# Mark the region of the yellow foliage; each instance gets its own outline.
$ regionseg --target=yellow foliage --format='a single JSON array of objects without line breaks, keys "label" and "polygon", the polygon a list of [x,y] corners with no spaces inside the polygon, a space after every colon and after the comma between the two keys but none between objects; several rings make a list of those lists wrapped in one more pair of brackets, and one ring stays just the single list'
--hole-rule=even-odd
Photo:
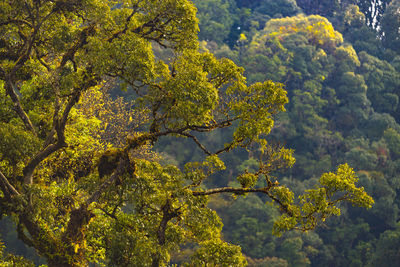
[{"label": "yellow foliage", "polygon": [[247,41],[247,38],[245,34],[243,33],[241,33],[239,38],[239,42]]},{"label": "yellow foliage", "polygon": [[332,49],[342,43],[343,43],[343,37],[339,32],[335,31],[332,25],[326,18],[316,15],[307,16],[301,15],[296,16],[269,20],[264,29],[265,35],[268,39],[277,35],[281,40],[286,38],[291,35],[296,34],[300,34],[306,37],[309,43],[319,46],[325,49]]}]

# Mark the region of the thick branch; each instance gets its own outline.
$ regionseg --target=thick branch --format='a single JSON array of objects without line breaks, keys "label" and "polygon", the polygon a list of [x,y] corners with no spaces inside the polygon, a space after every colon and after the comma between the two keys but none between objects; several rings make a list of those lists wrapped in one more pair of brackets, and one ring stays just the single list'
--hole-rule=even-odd
[{"label": "thick branch", "polygon": [[70,60],[72,61],[77,51],[84,46],[87,42],[87,38],[95,33],[95,26],[96,25],[92,24],[82,30],[80,34],[79,39],[63,56],[60,65],[60,69],[64,67],[66,63]]},{"label": "thick branch", "polygon": [[160,223],[158,231],[157,230],[158,241],[161,246],[165,244],[165,233],[167,226],[168,222],[173,218],[179,215],[178,214],[176,211],[172,210],[172,207],[169,199],[167,199],[167,201],[165,205],[164,205],[162,209],[163,213],[163,217]]},{"label": "thick branch", "polygon": [[[55,112],[53,118],[53,129],[47,137],[44,144],[51,143],[54,132],[54,129],[57,134],[57,141],[55,144],[51,144],[42,149],[29,163],[23,170],[24,176],[24,184],[32,184],[33,180],[33,173],[35,169],[39,164],[41,162],[54,152],[66,146],[65,139],[65,127],[67,123],[70,112],[74,105],[78,102],[81,95],[81,92],[91,87],[96,85],[100,79],[92,73],[92,70],[89,66],[87,69],[88,74],[85,76],[89,79],[83,83],[80,88],[75,88],[62,114],[60,119],[58,115],[58,111],[60,107],[58,102],[58,98],[56,95]],[[69,57],[74,55],[78,48],[74,47],[70,53],[66,53],[70,56],[64,56],[61,64],[65,64],[71,58]],[[83,34],[81,37],[81,45],[86,42],[87,35]],[[91,31],[91,26],[87,30],[88,35]]]},{"label": "thick branch", "polygon": [[16,92],[15,87],[10,78],[11,77],[7,77],[7,80],[5,85],[6,87],[6,92],[10,97],[14,105],[14,108],[18,115],[22,120],[25,126],[28,130],[32,132],[36,135],[36,131],[32,123],[27,114],[24,110],[22,106],[19,98]]},{"label": "thick branch", "polygon": [[108,179],[104,182],[100,186],[86,201],[86,204],[89,205],[94,202],[98,201],[101,195],[105,190],[111,186],[126,172],[129,167],[130,163],[128,155],[127,154],[121,157],[117,166],[115,170],[111,175],[109,179]]},{"label": "thick branch", "polygon": [[36,155],[35,156],[24,169],[23,171],[24,175],[24,183],[27,184],[32,184],[33,182],[33,174],[35,169],[39,164],[41,162],[54,152],[66,146],[65,140],[61,140],[59,139],[57,143],[49,145],[45,149],[41,151]]},{"label": "thick branch", "polygon": [[[66,145],[64,143],[64,133],[65,125],[67,121],[68,117],[70,111],[74,105],[79,99],[80,94],[78,89],[75,89],[70,100],[65,109],[61,121],[59,119],[59,113],[61,108],[60,101],[60,93],[57,83],[55,86],[55,99],[54,106],[53,125],[53,129],[50,131],[45,140],[42,152],[37,155],[37,160],[33,160],[32,164],[30,164],[29,168],[33,172],[29,173],[27,168],[26,182],[31,183],[31,177],[33,173],[34,168],[45,158],[59,149]],[[55,73],[56,76],[60,75],[62,69],[66,64],[69,60],[73,60],[75,54],[87,41],[88,35],[94,33],[94,24],[82,30],[82,31],[77,42],[64,54],[58,67]],[[58,139],[57,145],[52,144],[54,141],[54,134],[57,133]],[[93,85],[93,81],[89,81],[84,87],[83,90]],[[57,81],[60,77],[56,77]],[[39,57],[38,52],[36,57]],[[49,70],[48,66],[45,67]],[[42,64],[47,65],[43,62]]]},{"label": "thick branch", "polygon": [[[85,204],[82,204],[79,208],[72,210],[69,217],[70,217],[66,230],[62,236],[62,240],[65,244],[76,243],[80,243],[84,238],[84,231],[82,231],[82,227],[83,228],[87,225],[88,225],[91,219],[94,215],[88,208]],[[67,248],[71,248],[71,245],[70,247]],[[75,253],[70,253],[73,254]]]},{"label": "thick branch", "polygon": [[24,228],[22,223],[20,221],[17,226],[17,230],[18,238],[24,242],[26,244],[31,247],[35,247],[34,245],[34,241],[30,238],[24,233]]},{"label": "thick branch", "polygon": [[[166,203],[162,208],[163,216],[157,231],[157,236],[159,245],[161,246],[165,245],[165,241],[166,237],[165,236],[168,222],[175,217],[179,215],[177,210],[174,210],[172,207],[169,199],[168,198]],[[160,265],[161,259],[159,253],[155,253],[153,256],[152,267],[159,267]]]},{"label": "thick branch", "polygon": [[20,195],[20,193],[13,187],[4,174],[0,171],[0,187],[2,191],[7,199],[11,199],[11,197],[18,195]]},{"label": "thick branch", "polygon": [[72,108],[79,100],[80,95],[80,91],[76,90],[65,107],[63,115],[60,120],[55,121],[55,128],[57,135],[57,142],[46,147],[33,157],[33,158],[23,170],[24,176],[24,184],[32,184],[33,180],[33,173],[36,167],[45,159],[50,155],[61,148],[66,146],[64,133],[66,124],[67,122],[68,116]]}]

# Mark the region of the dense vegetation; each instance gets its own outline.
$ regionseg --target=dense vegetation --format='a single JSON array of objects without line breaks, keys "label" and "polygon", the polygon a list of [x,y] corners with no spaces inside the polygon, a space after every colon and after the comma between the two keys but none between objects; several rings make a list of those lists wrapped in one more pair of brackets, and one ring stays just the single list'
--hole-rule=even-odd
[{"label": "dense vegetation", "polygon": [[[400,264],[398,255],[399,239],[399,215],[398,211],[400,187],[399,181],[400,163],[400,119],[399,98],[400,94],[399,15],[400,1],[243,1],[216,1],[208,3],[222,8],[226,5],[231,18],[238,18],[237,23],[241,29],[239,34],[234,26],[222,40],[206,36],[202,45],[219,56],[228,56],[246,69],[245,74],[251,83],[267,79],[284,83],[289,99],[286,112],[278,115],[269,140],[284,144],[293,149],[296,162],[292,168],[276,175],[298,193],[315,184],[320,174],[344,162],[355,168],[361,184],[375,200],[372,210],[364,210],[347,207],[342,210],[341,216],[327,221],[324,226],[306,234],[291,232],[280,238],[269,235],[272,219],[276,216],[273,210],[262,207],[263,198],[251,197],[234,202],[227,198],[216,205],[224,221],[224,238],[241,246],[244,253],[251,258],[250,265],[257,266],[380,266],[396,266]],[[255,166],[252,160],[232,159],[233,166],[238,166],[237,171]],[[210,27],[212,20],[204,21],[200,15],[200,29]],[[199,5],[199,13],[207,9]]]},{"label": "dense vegetation", "polygon": [[[0,195],[1,237],[7,246],[0,245],[0,265],[30,266],[34,263],[13,253],[50,266],[85,266],[90,262],[108,266],[162,266],[166,264],[227,266],[286,266],[400,266],[398,253],[400,234],[398,207],[400,200],[400,60],[399,49],[400,1],[228,0],[141,0],[129,1],[87,0],[65,1],[15,0],[0,3]],[[17,237],[37,252],[40,257],[19,242]]]}]

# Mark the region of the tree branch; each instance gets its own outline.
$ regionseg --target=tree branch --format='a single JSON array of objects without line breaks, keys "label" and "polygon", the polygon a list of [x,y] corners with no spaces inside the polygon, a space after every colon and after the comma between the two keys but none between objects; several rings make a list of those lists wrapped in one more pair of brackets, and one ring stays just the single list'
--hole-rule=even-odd
[{"label": "tree branch", "polygon": [[10,77],[7,77],[5,86],[6,92],[10,97],[14,105],[14,108],[19,117],[21,118],[26,128],[30,131],[36,135],[37,135],[36,131],[32,123],[27,114],[24,110],[20,102],[20,100],[17,94],[15,88],[14,90],[15,86],[12,82]]},{"label": "tree branch", "polygon": [[[178,210],[174,210],[170,202],[170,199],[167,199],[166,203],[162,208],[163,216],[160,223],[158,228],[157,233],[158,244],[161,246],[165,245],[166,237],[166,231],[168,222],[179,215]],[[161,259],[160,255],[156,251],[153,255],[152,267],[159,267],[160,265]]]},{"label": "tree branch", "polygon": [[41,162],[45,159],[50,155],[61,148],[66,146],[65,140],[59,139],[58,139],[57,143],[49,145],[45,149],[41,151],[37,154],[35,156],[24,169],[23,171],[24,175],[24,184],[32,184],[33,182],[33,175],[34,171],[39,164]]},{"label": "tree branch", "polygon": [[115,33],[109,38],[106,40],[111,43],[114,39],[118,38],[121,34],[125,34],[128,29],[129,22],[130,22],[133,16],[136,12],[136,10],[137,4],[135,8],[134,6],[132,12],[126,19],[126,22],[123,30],[121,30]]},{"label": "tree branch", "polygon": [[25,20],[19,19],[9,19],[6,21],[0,22],[0,26],[2,26],[7,25],[11,23],[20,24],[24,24],[32,28],[32,24]]},{"label": "tree branch", "polygon": [[230,141],[232,142],[224,148],[219,150],[216,152],[215,153],[216,155],[220,154],[224,152],[230,151],[233,147],[234,145],[234,141]]},{"label": "tree branch", "polygon": [[226,187],[222,187],[224,188],[219,188],[211,189],[203,191],[194,191],[191,193],[195,196],[203,196],[216,194],[225,193],[245,194],[246,193],[257,193],[270,194],[270,187],[258,188],[242,188]]},{"label": "tree branch", "polygon": [[44,66],[47,70],[48,71],[50,72],[51,71],[51,67],[45,62],[44,62],[42,58],[45,55],[40,55],[39,51],[38,51],[37,47],[35,47],[35,51],[37,60],[41,63],[40,64]]},{"label": "tree branch", "polygon": [[126,152],[124,150],[123,154],[126,154],[121,157],[117,166],[115,170],[111,175],[109,179],[108,179],[104,182],[100,186],[86,201],[86,204],[89,205],[98,200],[103,192],[104,191],[116,182],[127,170],[130,164],[129,158]]},{"label": "tree branch", "polygon": [[[193,138],[198,141],[198,145],[202,146],[202,144],[192,135],[184,132],[188,130],[199,129],[218,128],[219,126],[226,125],[226,127],[231,124],[228,120],[221,123],[209,126],[187,126],[177,129],[166,129],[165,131],[161,131],[143,134],[136,137],[128,140],[128,144],[123,152],[123,153],[127,155],[128,151],[134,150],[144,145],[148,142],[157,140],[160,136],[166,136],[172,134],[177,134],[188,137]],[[101,193],[114,183],[126,170],[130,164],[129,157],[125,156],[121,158],[116,169],[112,174],[110,178],[106,181],[88,198],[86,202],[88,205],[92,203],[97,201],[100,197]],[[221,150],[216,153],[221,153],[230,149],[232,147],[230,146]],[[203,145],[203,151],[207,154],[212,155],[211,151],[210,153]],[[202,195],[206,192],[198,192],[194,194]],[[265,192],[260,189],[259,188],[260,192]],[[247,190],[253,190],[252,188]]]},{"label": "tree branch", "polygon": [[34,248],[34,241],[30,238],[24,233],[24,229],[23,225],[19,222],[17,225],[17,230],[18,238],[23,241],[23,242],[29,246]]},{"label": "tree branch", "polygon": [[[34,157],[23,170],[24,176],[24,184],[32,184],[33,180],[33,174],[35,169],[39,164],[41,162],[54,152],[66,146],[64,133],[69,114],[74,105],[78,102],[82,91],[96,85],[99,81],[99,77],[95,77],[89,79],[82,84],[80,88],[75,88],[73,91],[60,119],[58,115],[60,108],[58,90],[56,89],[55,109],[53,119],[53,128],[46,138],[45,143],[46,146],[37,154]],[[95,29],[93,24],[82,30],[82,31],[78,42],[64,54],[59,67],[58,72],[69,60],[73,60],[75,54],[86,42],[88,36],[94,33]],[[88,74],[84,77],[92,77],[92,70],[89,66],[87,69]],[[54,130],[57,134],[57,142],[52,145]]]},{"label": "tree branch", "polygon": [[0,187],[2,191],[7,199],[11,199],[11,197],[18,195],[20,195],[20,193],[13,187],[4,174],[0,171]]},{"label": "tree branch", "polygon": [[202,144],[200,142],[197,138],[197,137],[188,133],[181,133],[180,135],[188,137],[192,139],[197,145],[200,149],[204,151],[207,155],[211,156],[213,154],[209,151],[208,151],[206,147]]},{"label": "tree branch", "polygon": [[31,121],[21,105],[20,101],[15,88],[14,79],[16,74],[19,69],[23,67],[26,62],[29,58],[35,43],[38,32],[43,23],[53,14],[53,10],[46,15],[43,19],[39,21],[39,16],[37,13],[37,25],[34,25],[34,19],[32,15],[30,6],[25,2],[28,12],[32,19],[33,25],[25,21],[14,19],[8,21],[11,22],[17,22],[26,24],[32,28],[33,28],[33,31],[29,38],[25,52],[22,52],[22,54],[15,63],[15,65],[7,76],[6,79],[6,91],[13,101],[15,110],[24,123],[27,129],[37,135],[37,133]]},{"label": "tree branch", "polygon": [[79,100],[80,94],[80,90],[76,89],[73,95],[72,95],[65,108],[61,119],[57,119],[55,122],[55,130],[57,134],[57,141],[55,144],[51,144],[46,147],[33,157],[33,158],[23,170],[24,176],[24,184],[32,184],[33,180],[33,174],[36,167],[45,159],[50,155],[56,151],[67,145],[65,142],[65,137],[64,133],[66,124],[67,122],[68,116],[72,108]]},{"label": "tree branch", "polygon": [[240,195],[240,194],[253,193],[261,193],[265,194],[277,203],[278,203],[281,209],[286,213],[291,216],[294,214],[292,212],[288,210],[288,206],[280,201],[280,200],[270,193],[271,188],[275,185],[271,185],[266,187],[260,188],[241,188],[227,187],[211,189],[203,191],[192,191],[193,196],[204,196],[223,193],[232,193]]},{"label": "tree branch", "polygon": [[189,129],[199,132],[209,132],[218,128],[225,128],[231,126],[233,122],[239,119],[240,118],[236,117],[232,119],[227,119],[223,121],[219,122],[216,122],[216,120],[213,124],[209,125],[193,125],[189,126]]},{"label": "tree branch", "polygon": [[95,24],[90,24],[90,25],[83,29],[80,34],[79,39],[63,56],[60,64],[59,69],[63,68],[68,61],[73,59],[75,55],[75,53],[87,43],[87,38],[94,33],[95,33]]}]

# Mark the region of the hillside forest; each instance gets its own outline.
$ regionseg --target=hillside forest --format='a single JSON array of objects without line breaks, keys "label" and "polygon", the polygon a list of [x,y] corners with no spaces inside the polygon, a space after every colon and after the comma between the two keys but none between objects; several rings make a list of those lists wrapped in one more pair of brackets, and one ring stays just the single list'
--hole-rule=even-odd
[{"label": "hillside forest", "polygon": [[49,267],[108,266],[239,266],[261,267],[344,266],[400,266],[400,0],[68,0],[0,0],[0,266]]}]

